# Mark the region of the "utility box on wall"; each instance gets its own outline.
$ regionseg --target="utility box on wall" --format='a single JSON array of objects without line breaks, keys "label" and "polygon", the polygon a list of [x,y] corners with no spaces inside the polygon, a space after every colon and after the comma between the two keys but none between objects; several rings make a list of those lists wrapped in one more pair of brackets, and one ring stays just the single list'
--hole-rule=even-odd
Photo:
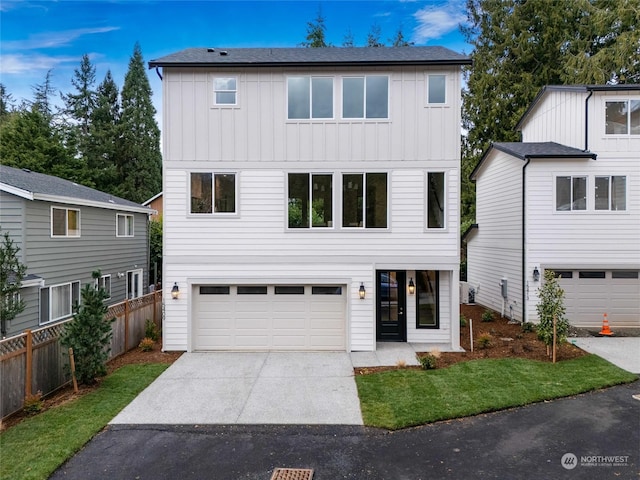
[{"label": "utility box on wall", "polygon": [[501,288],[501,294],[504,299],[507,299],[508,297],[508,287],[507,289],[508,282],[507,278],[504,278],[504,276],[501,280],[500,284],[499,284]]}]

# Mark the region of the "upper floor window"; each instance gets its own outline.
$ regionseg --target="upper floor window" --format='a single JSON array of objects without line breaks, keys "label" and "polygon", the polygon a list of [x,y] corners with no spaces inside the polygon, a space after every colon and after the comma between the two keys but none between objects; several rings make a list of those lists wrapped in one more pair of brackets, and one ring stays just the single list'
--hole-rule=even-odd
[{"label": "upper floor window", "polygon": [[236,175],[231,173],[194,172],[190,174],[190,213],[195,214],[228,213],[236,213]]},{"label": "upper floor window", "polygon": [[626,210],[626,176],[595,176],[595,210],[609,210],[613,211]]},{"label": "upper floor window", "polygon": [[333,78],[329,77],[319,77],[300,76],[296,77],[288,77],[287,82],[288,106],[288,119],[328,119],[333,118]]},{"label": "upper floor window", "polygon": [[116,223],[116,237],[134,237],[134,216],[126,214],[117,214]]},{"label": "upper floor window", "polygon": [[46,287],[40,289],[40,324],[46,323],[67,318],[73,314],[73,306],[80,303],[80,282],[77,281],[68,283]]},{"label": "upper floor window", "polygon": [[215,105],[237,105],[237,81],[236,77],[216,77],[214,80]]},{"label": "upper floor window", "polygon": [[442,74],[433,74],[427,76],[427,81],[428,85],[427,90],[427,104],[446,104],[446,75]]},{"label": "upper floor window", "polygon": [[381,118],[385,119],[388,118],[388,103],[389,91],[388,84],[389,80],[388,76],[373,75],[362,77],[347,77],[343,78],[343,91],[342,114],[343,118],[354,118],[358,119],[363,118],[372,119]]},{"label": "upper floor window", "polygon": [[387,173],[355,173],[343,175],[342,216],[342,227],[371,228],[386,228],[388,215],[387,202]]},{"label": "upper floor window", "polygon": [[289,173],[288,178],[288,228],[324,228],[333,226],[332,183],[333,176],[330,174]]},{"label": "upper floor window", "polygon": [[629,134],[636,135],[640,135],[640,100],[622,100],[618,101],[609,101],[605,102],[606,117],[605,130],[605,134],[615,134],[624,135]]},{"label": "upper floor window", "polygon": [[584,176],[558,176],[556,179],[556,211],[582,211],[586,210],[586,203],[587,178]]},{"label": "upper floor window", "polygon": [[63,208],[52,207],[51,212],[51,235],[54,237],[80,237],[80,210]]},{"label": "upper floor window", "polygon": [[445,176],[444,172],[428,172],[427,177],[427,228],[445,228]]}]

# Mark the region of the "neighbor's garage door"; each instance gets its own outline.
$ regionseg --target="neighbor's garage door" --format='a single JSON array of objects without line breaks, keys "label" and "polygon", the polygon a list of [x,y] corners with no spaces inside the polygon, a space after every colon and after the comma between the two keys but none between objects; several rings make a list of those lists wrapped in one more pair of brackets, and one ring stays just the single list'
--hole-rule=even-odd
[{"label": "neighbor's garage door", "polygon": [[255,286],[213,286],[201,285],[194,288],[194,350],[346,350],[346,299],[345,288],[341,286],[281,285]]},{"label": "neighbor's garage door", "polygon": [[555,270],[560,286],[565,290],[565,299],[566,315],[572,325],[576,326],[601,328],[603,320],[603,314],[607,313],[609,323],[611,327],[640,327],[640,285],[639,272],[635,270]]}]

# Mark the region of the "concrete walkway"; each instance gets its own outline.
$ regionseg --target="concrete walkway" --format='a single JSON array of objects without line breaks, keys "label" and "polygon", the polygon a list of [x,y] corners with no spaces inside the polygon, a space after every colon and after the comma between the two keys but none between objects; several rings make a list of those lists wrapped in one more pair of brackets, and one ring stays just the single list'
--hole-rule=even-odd
[{"label": "concrete walkway", "polygon": [[640,337],[577,337],[568,339],[573,344],[586,351],[597,355],[607,360],[617,366],[632,373],[640,374]]},{"label": "concrete walkway", "polygon": [[359,425],[363,424],[350,355],[345,352],[297,352],[293,353],[273,352],[243,353],[221,352],[217,353],[185,353],[112,420],[111,424],[328,424]]}]

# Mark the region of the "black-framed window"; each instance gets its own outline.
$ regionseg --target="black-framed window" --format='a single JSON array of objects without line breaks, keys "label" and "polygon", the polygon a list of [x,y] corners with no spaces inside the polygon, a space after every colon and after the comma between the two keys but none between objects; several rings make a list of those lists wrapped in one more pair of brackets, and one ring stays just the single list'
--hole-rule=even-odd
[{"label": "black-framed window", "polygon": [[194,214],[229,213],[236,213],[236,175],[232,173],[192,172],[190,175],[190,213]]},{"label": "black-framed window", "polygon": [[312,286],[312,295],[342,295],[342,286]]},{"label": "black-framed window", "polygon": [[343,175],[342,218],[342,226],[349,228],[386,228],[388,221],[388,206],[387,173],[351,173]]},{"label": "black-framed window", "polygon": [[288,228],[328,228],[333,227],[333,178],[332,174],[289,173],[288,178]]},{"label": "black-framed window", "polygon": [[229,295],[230,291],[230,286],[200,286],[199,291],[200,295]]},{"label": "black-framed window", "polygon": [[439,271],[429,270],[416,271],[416,328],[420,329],[424,328],[439,329]]},{"label": "black-framed window", "polygon": [[639,272],[636,270],[616,270],[612,271],[612,278],[615,279],[638,279],[639,277]]},{"label": "black-framed window", "polygon": [[579,274],[579,278],[582,279],[604,279],[606,276],[605,271],[580,271]]},{"label": "black-framed window", "polygon": [[572,271],[560,270],[554,270],[554,274],[555,278],[569,279],[573,278],[573,273]]},{"label": "black-framed window", "polygon": [[267,295],[267,286],[237,286],[237,295]]},{"label": "black-framed window", "polygon": [[274,293],[277,295],[304,295],[305,291],[305,287],[302,285],[279,285],[274,287]]},{"label": "black-framed window", "polygon": [[427,175],[428,179],[427,184],[427,227],[441,229],[445,228],[445,172],[429,172]]}]

